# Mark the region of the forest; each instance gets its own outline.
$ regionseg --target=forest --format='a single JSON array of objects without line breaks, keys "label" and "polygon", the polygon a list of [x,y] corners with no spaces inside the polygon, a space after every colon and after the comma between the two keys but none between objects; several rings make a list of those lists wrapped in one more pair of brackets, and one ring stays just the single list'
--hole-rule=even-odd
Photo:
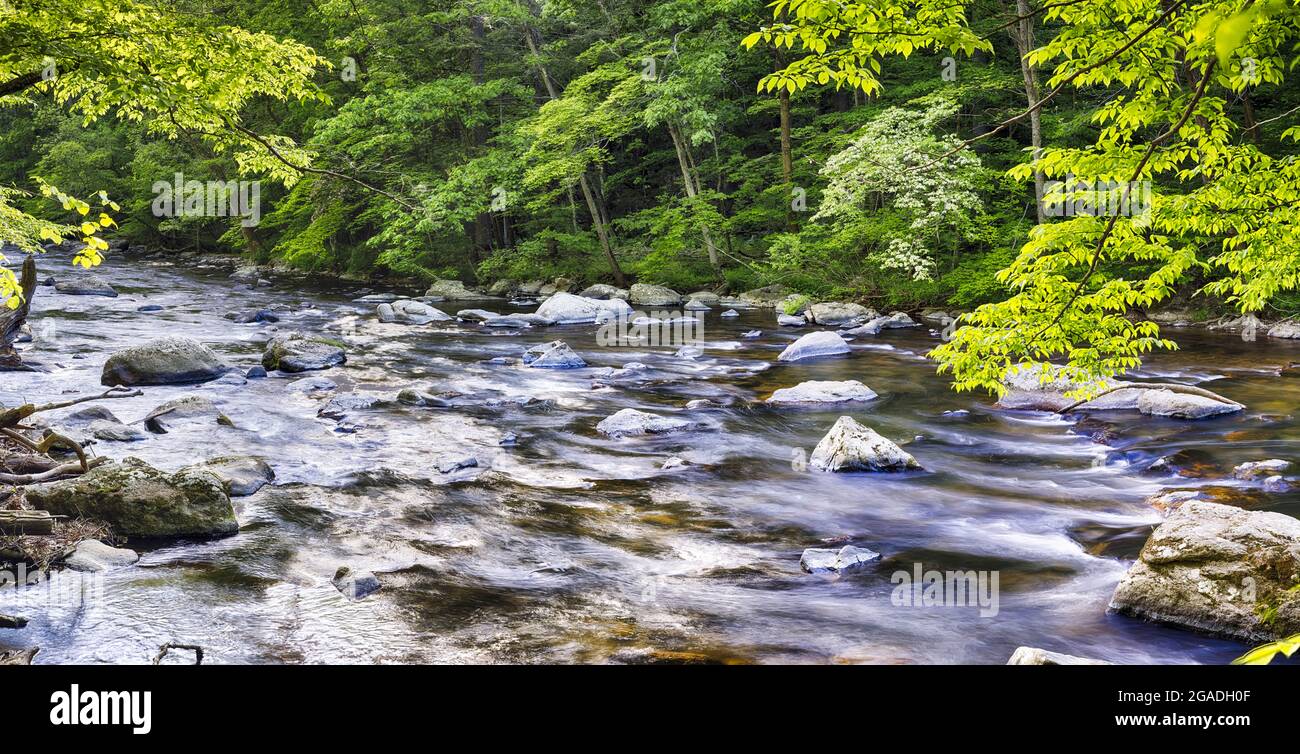
[{"label": "forest", "polygon": [[[1267,661],[1300,650],[1300,479],[1292,475],[1300,328],[1300,0],[0,0],[0,555],[55,568],[89,540],[132,575],[141,557],[175,575],[171,646],[224,662],[867,662],[1194,662]],[[887,563],[910,585],[940,572],[973,574],[981,610],[935,627],[888,611],[925,609],[920,590],[881,591]],[[329,599],[367,600],[384,641],[317,645],[341,629],[336,605],[286,627],[278,599],[322,586]],[[153,654],[130,632],[77,636],[50,618],[35,631],[58,661],[84,662],[107,639],[113,661]],[[186,617],[228,599],[255,630],[238,640]],[[129,599],[155,599],[160,583],[130,575]],[[1156,635],[1107,620],[1113,614],[1166,626]],[[227,538],[233,557],[187,538]],[[157,496],[172,512],[144,517]]]}]

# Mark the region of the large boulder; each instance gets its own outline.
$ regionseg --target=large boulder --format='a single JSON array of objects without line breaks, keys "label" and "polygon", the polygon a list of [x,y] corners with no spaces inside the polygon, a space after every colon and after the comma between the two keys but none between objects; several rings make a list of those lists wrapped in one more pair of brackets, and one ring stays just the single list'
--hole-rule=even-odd
[{"label": "large boulder", "polygon": [[1179,393],[1168,390],[1145,389],[1140,391],[1137,407],[1140,412],[1144,414],[1182,419],[1200,419],[1243,410],[1244,405],[1233,402],[1225,402],[1198,395]]},{"label": "large boulder", "polygon": [[1300,339],[1300,322],[1290,321],[1283,321],[1270,328],[1267,333],[1268,337],[1291,339]]},{"label": "large boulder", "polygon": [[786,298],[790,293],[789,289],[779,283],[741,293],[737,298],[741,305],[758,308],[770,308],[775,306]]},{"label": "large boulder", "polygon": [[583,290],[579,295],[580,297],[600,300],[619,299],[625,300],[629,298],[630,292],[626,289],[619,288],[608,284],[595,284]]},{"label": "large boulder", "polygon": [[437,321],[448,321],[454,319],[450,315],[426,303],[408,299],[402,299],[388,303],[381,303],[377,308],[377,314],[381,322],[417,325],[422,325]]},{"label": "large boulder", "polygon": [[587,298],[562,292],[553,294],[537,308],[536,314],[558,324],[568,324],[591,323],[610,318],[625,318],[630,316],[633,310],[626,301],[617,298],[606,300]]},{"label": "large boulder", "polygon": [[812,304],[807,311],[811,320],[817,324],[825,326],[838,326],[865,321],[876,317],[876,312],[864,306],[854,303],[828,302]]},{"label": "large boulder", "polygon": [[687,430],[696,426],[694,422],[673,417],[664,417],[628,408],[619,411],[598,423],[597,430],[611,437],[622,437],[649,434],[662,434]]},{"label": "large boulder", "polygon": [[28,500],[36,507],[56,515],[87,518],[108,523],[117,534],[143,537],[205,536],[235,533],[239,528],[231,502],[220,481],[209,473],[189,469],[167,474],[134,457],[129,457],[122,462],[101,465],[80,477],[64,481],[30,486],[25,489]]},{"label": "large boulder", "polygon": [[198,471],[208,472],[219,480],[230,497],[240,497],[252,495],[264,486],[275,479],[275,473],[269,464],[262,458],[250,456],[228,456],[213,458],[188,468]]},{"label": "large boulder", "polygon": [[810,465],[821,470],[836,472],[861,471],[898,471],[922,468],[918,462],[896,444],[848,416],[841,416],[815,448],[809,459]]},{"label": "large boulder", "polygon": [[853,401],[868,401],[878,397],[877,393],[859,381],[853,380],[843,381],[805,381],[793,387],[777,389],[765,403],[778,405],[787,404],[835,404]]},{"label": "large boulder", "polygon": [[[1001,380],[1008,391],[997,401],[1000,407],[1010,409],[1024,409],[1046,411],[1058,411],[1071,405],[1077,401],[1066,394],[1085,387],[1085,383],[1072,380],[1065,375],[1060,367],[1048,366],[1046,373],[1041,365],[1034,364],[1021,367],[1011,367]],[[1079,411],[1100,410],[1137,410],[1143,389],[1119,389],[1079,406]],[[1116,380],[1103,380],[1099,390],[1129,384]]]},{"label": "large boulder", "polygon": [[523,355],[523,362],[532,368],[581,368],[587,366],[585,361],[563,341],[556,340],[526,350]]},{"label": "large boulder", "polygon": [[695,301],[707,306],[715,306],[720,304],[722,298],[717,294],[710,291],[696,291],[683,297],[688,301]]},{"label": "large boulder", "polygon": [[262,359],[263,365],[267,370],[279,370],[289,373],[297,373],[312,370],[328,369],[346,362],[346,355],[343,348],[338,343],[316,336],[311,336],[298,332],[291,332],[275,336],[269,341]]},{"label": "large boulder", "polygon": [[483,299],[484,295],[468,289],[462,281],[456,280],[437,280],[430,285],[425,295],[429,297],[436,297],[448,300]]},{"label": "large boulder", "polygon": [[59,279],[54,286],[56,291],[67,295],[98,296],[114,298],[118,296],[118,292],[106,281],[94,275],[83,275],[72,278],[66,279]]},{"label": "large boulder", "polygon": [[172,336],[157,339],[113,353],[104,364],[101,379],[102,384],[112,386],[179,384],[203,382],[218,378],[229,369],[210,348],[190,338]]},{"label": "large boulder", "polygon": [[640,306],[676,306],[682,303],[682,297],[678,292],[663,286],[637,283],[630,288],[630,303]]},{"label": "large boulder", "polygon": [[1300,632],[1300,594],[1292,590],[1300,576],[1300,520],[1280,513],[1251,511],[1216,503],[1189,501],[1177,508],[1150,536],[1138,558],[1119,583],[1111,599],[1110,609],[1132,616],[1250,642],[1270,641]]},{"label": "large boulder", "polygon": [[821,331],[807,334],[801,337],[782,351],[778,357],[779,361],[794,361],[811,358],[850,353],[849,344],[837,333],[828,331]]}]

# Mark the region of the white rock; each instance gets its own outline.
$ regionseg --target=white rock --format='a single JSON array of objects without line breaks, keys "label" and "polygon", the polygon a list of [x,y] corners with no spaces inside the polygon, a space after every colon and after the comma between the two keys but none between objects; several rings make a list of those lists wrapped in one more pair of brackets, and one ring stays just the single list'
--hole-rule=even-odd
[{"label": "white rock", "polygon": [[770,404],[841,403],[851,401],[869,401],[879,396],[873,390],[856,380],[844,381],[805,381],[793,387],[777,389],[765,402]]},{"label": "white rock", "polygon": [[1026,646],[1022,646],[1017,648],[1008,660],[1007,665],[1109,665],[1114,664],[1105,661],[1080,657]]},{"label": "white rock", "polygon": [[1238,479],[1246,481],[1252,481],[1264,477],[1271,477],[1287,470],[1291,466],[1290,462],[1280,459],[1270,459],[1261,461],[1247,462],[1236,466],[1233,470],[1233,476]]},{"label": "white rock", "polygon": [[849,353],[850,349],[848,343],[837,333],[826,331],[821,331],[804,335],[781,352],[777,360],[782,361],[794,361],[811,358]]},{"label": "white rock", "polygon": [[779,314],[777,316],[777,321],[779,326],[790,327],[802,327],[807,323],[804,317],[795,315]]},{"label": "white rock", "polygon": [[725,318],[736,318],[740,316],[738,312],[734,309],[728,309],[720,314],[719,316]]},{"label": "white rock", "polygon": [[815,448],[809,459],[810,465],[821,470],[837,472],[844,471],[894,471],[922,468],[918,462],[896,444],[848,416],[841,416]]},{"label": "white rock", "polygon": [[1149,390],[1142,390],[1138,400],[1138,410],[1144,414],[1183,419],[1199,419],[1243,410],[1244,406],[1236,403],[1226,403],[1202,396],[1175,392],[1167,390]]},{"label": "white rock", "polygon": [[139,555],[132,550],[112,547],[97,540],[84,540],[78,544],[74,552],[64,560],[64,565],[73,570],[87,572],[104,571],[133,564],[139,560]]},{"label": "white rock", "polygon": [[832,549],[817,549],[811,548],[804,550],[800,562],[801,569],[809,573],[841,573],[862,568],[869,563],[881,558],[881,554],[868,549],[851,546],[846,546],[838,550]]},{"label": "white rock", "polygon": [[580,368],[586,366],[586,362],[563,341],[557,340],[548,343],[533,347],[524,352],[523,360],[528,366],[536,368]]},{"label": "white rock", "polygon": [[648,434],[660,434],[687,430],[695,426],[693,422],[672,417],[663,417],[629,408],[621,410],[597,424],[597,430],[612,437],[621,437]]},{"label": "white rock", "polygon": [[535,313],[558,324],[570,324],[591,323],[608,318],[625,318],[630,316],[633,310],[624,299],[601,299],[585,298],[571,294],[562,292],[554,294],[541,304]]},{"label": "white rock", "polygon": [[1300,323],[1292,321],[1287,321],[1279,323],[1268,330],[1267,335],[1270,337],[1292,339],[1300,339]]}]

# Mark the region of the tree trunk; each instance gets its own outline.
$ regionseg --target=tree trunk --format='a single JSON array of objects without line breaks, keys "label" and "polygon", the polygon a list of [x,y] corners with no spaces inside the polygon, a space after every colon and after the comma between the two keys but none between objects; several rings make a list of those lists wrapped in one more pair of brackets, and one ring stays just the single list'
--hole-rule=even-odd
[{"label": "tree trunk", "polygon": [[[1033,31],[1033,22],[1029,0],[1015,0],[1015,12],[1018,20],[1014,27],[1013,37],[1017,48],[1028,103],[1031,108],[1039,101],[1039,89],[1037,72],[1027,59],[1034,46]],[[1031,142],[1034,160],[1041,158],[1042,142],[1040,108],[1034,108],[1030,114]],[[1044,176],[1041,171],[1034,170],[1034,187],[1036,218],[1040,225],[1046,220],[1043,206]]]},{"label": "tree trunk", "polygon": [[[617,286],[621,288],[626,286],[626,278],[614,254],[609,234],[587,174],[580,175],[579,184],[592,218],[593,225]],[[534,58],[538,58],[537,67],[549,97],[553,100],[558,99],[558,93],[554,84],[545,67],[540,60],[539,51],[540,32],[528,25],[525,29],[525,38],[529,49]],[[530,2],[530,10],[535,17],[540,11]]]},{"label": "tree trunk", "polygon": [[12,310],[4,309],[0,316],[0,371],[27,371],[31,368],[24,365],[13,345],[26,321],[36,286],[36,268],[34,256],[29,255],[23,263],[19,278],[19,286],[22,293],[22,301],[18,307]]},{"label": "tree trunk", "polygon": [[783,88],[779,91],[780,115],[780,132],[782,173],[784,183],[790,186],[793,182],[793,168],[791,134],[791,121],[789,92]]},{"label": "tree trunk", "polygon": [[[689,154],[689,148],[683,136],[675,124],[670,123],[668,129],[674,145],[688,198],[694,200],[698,198],[700,191],[698,176],[693,168],[693,162]],[[723,278],[717,250],[708,225],[702,222],[699,227],[705,244],[710,263],[720,283]]]}]

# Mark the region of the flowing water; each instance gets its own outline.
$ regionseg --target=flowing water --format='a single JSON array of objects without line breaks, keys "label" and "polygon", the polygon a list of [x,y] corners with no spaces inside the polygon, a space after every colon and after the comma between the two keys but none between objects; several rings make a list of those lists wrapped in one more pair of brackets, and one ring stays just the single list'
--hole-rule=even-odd
[{"label": "flowing water", "polygon": [[[41,663],[146,663],[167,640],[203,645],[208,663],[601,662],[1001,663],[1021,644],[1121,662],[1220,663],[1241,653],[1243,645],[1106,613],[1108,597],[1161,515],[1143,500],[1167,487],[1235,484],[1221,479],[1236,462],[1297,455],[1300,381],[1285,373],[1300,344],[1190,330],[1172,331],[1184,350],[1152,357],[1139,377],[1204,385],[1250,406],[1238,415],[1196,422],[1157,419],[1130,412],[1096,413],[1085,429],[1052,414],[997,410],[986,396],[953,393],[923,356],[939,338],[926,327],[856,339],[851,355],[790,364],[775,361],[781,349],[805,330],[777,329],[771,310],[744,310],[737,320],[704,313],[704,355],[680,358],[675,347],[601,347],[593,324],[504,332],[456,322],[417,326],[378,323],[371,304],[354,303],[357,286],[280,282],[254,289],[231,282],[227,270],[119,257],[101,268],[123,295],[115,299],[64,295],[38,288],[32,319],[37,338],[24,354],[51,367],[49,373],[0,373],[0,403],[51,401],[102,390],[99,375],[108,353],[162,335],[187,335],[207,343],[233,365],[253,366],[272,333],[294,329],[330,335],[348,344],[348,364],[328,371],[220,384],[145,388],[143,397],[101,402],[128,423],[176,396],[201,395],[215,400],[236,426],[195,423],[134,443],[98,442],[93,452],[118,458],[134,455],[167,470],[226,454],[260,454],[275,467],[276,484],[235,502],[242,530],[222,539],[127,543],[143,555],[138,565],[108,573],[93,599],[26,603],[20,590],[0,588],[0,611],[25,614],[28,628],[0,633],[0,649],[39,645]],[[927,470],[908,474],[832,474],[799,465],[839,415],[850,415],[902,444]],[[997,572],[998,614],[982,616],[979,607],[896,606],[891,575],[922,569]],[[859,379],[881,395],[872,402],[827,410],[770,408],[758,403],[775,389],[811,380]],[[445,406],[420,408],[391,403],[349,412],[341,422],[316,416],[324,398],[288,388],[292,380],[316,374],[338,383],[333,395],[356,393],[389,399],[408,386],[444,396]],[[697,432],[614,440],[596,432],[597,421],[627,407],[697,419]],[[847,543],[881,552],[882,560],[834,580],[800,571],[802,550]],[[591,365],[574,371],[531,369],[518,362],[523,348],[559,337]],[[330,582],[340,564],[377,573],[384,588],[363,601],[348,602]],[[1201,479],[1143,473],[1153,459],[1181,450],[1198,460]],[[1300,515],[1300,496],[1242,490],[1237,504]],[[289,304],[278,324],[232,324],[226,311]],[[445,455],[474,455],[480,466],[442,475],[435,462]],[[438,304],[451,312],[474,305],[500,312],[530,311],[493,300]],[[42,275],[70,275],[66,257],[42,257]],[[687,468],[660,469],[672,455],[692,462]],[[687,410],[692,399],[710,399],[720,407]],[[514,448],[498,445],[508,431],[520,438]],[[609,373],[634,360],[649,368]]]}]

